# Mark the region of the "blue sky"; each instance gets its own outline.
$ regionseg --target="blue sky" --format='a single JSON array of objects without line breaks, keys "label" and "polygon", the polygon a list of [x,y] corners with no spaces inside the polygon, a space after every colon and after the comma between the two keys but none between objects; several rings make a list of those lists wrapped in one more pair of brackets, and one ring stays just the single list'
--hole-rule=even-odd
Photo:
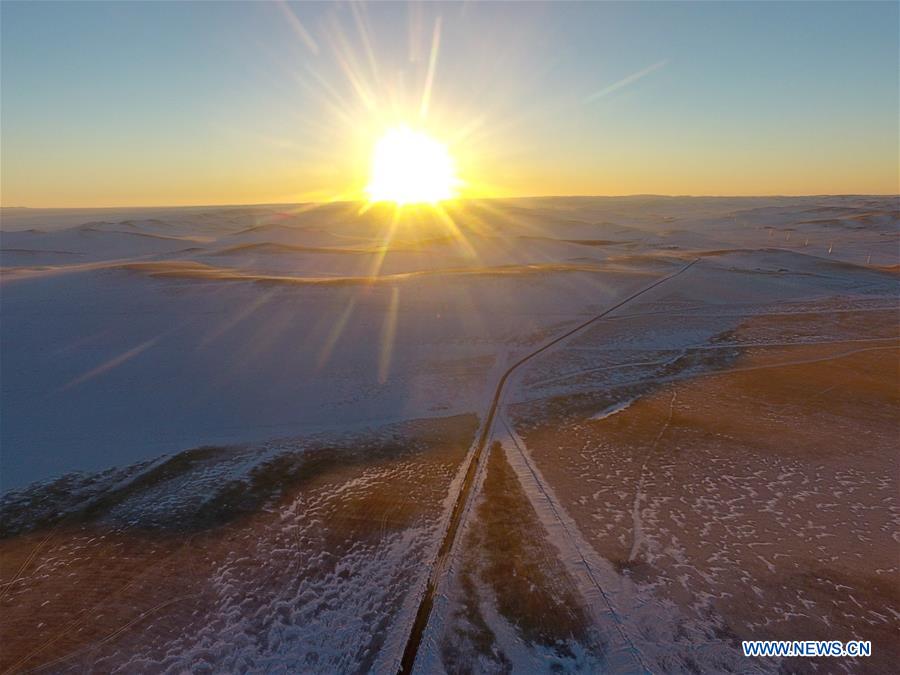
[{"label": "blue sky", "polygon": [[[466,179],[487,194],[784,194],[898,191],[898,3],[726,3],[380,4],[362,5],[250,3],[3,3],[2,11],[2,204],[51,206],[269,202],[354,196],[365,179],[369,148],[384,126],[411,118],[451,145]],[[418,116],[436,24],[440,36],[427,119]]]}]

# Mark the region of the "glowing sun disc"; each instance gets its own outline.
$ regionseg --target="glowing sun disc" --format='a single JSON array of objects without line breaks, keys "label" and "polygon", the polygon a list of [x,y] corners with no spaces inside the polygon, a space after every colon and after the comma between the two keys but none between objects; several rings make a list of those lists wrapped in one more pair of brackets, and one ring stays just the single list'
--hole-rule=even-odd
[{"label": "glowing sun disc", "polygon": [[375,144],[372,156],[370,181],[366,189],[370,202],[392,201],[400,205],[416,203],[433,203],[454,197],[458,182],[454,161],[445,145],[428,135],[405,126],[388,130]]}]

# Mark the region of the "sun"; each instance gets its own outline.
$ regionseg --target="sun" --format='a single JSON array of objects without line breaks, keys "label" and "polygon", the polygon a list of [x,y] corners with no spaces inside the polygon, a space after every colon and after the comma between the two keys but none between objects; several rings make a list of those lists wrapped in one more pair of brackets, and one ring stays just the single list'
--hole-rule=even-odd
[{"label": "sun", "polygon": [[392,201],[399,205],[422,203],[434,203],[454,197],[459,183],[456,173],[455,163],[446,145],[425,133],[402,125],[389,130],[376,142],[372,155],[370,179],[366,189],[370,202]]}]

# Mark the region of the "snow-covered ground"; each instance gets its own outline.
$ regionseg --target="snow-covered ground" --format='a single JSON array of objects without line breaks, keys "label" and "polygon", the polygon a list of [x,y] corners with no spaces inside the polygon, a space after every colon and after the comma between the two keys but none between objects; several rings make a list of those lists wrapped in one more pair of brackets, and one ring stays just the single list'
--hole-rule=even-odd
[{"label": "snow-covered ground", "polygon": [[309,431],[476,410],[492,384],[491,367],[500,358],[601,307],[694,252],[762,246],[795,253],[767,254],[768,265],[802,263],[810,256],[883,267],[897,264],[896,200],[891,198],[757,199],[648,198],[515,200],[454,207],[448,214],[454,225],[425,213],[413,214],[392,227],[389,215],[376,209],[360,214],[358,205],[81,212],[4,209],[0,239],[2,338],[2,490],[7,490],[75,470],[99,470],[202,444],[258,440]]},{"label": "snow-covered ground", "polygon": [[[391,671],[395,669],[466,467],[466,454],[504,371],[524,355],[696,259],[689,269],[530,360],[509,382],[489,440],[501,443],[486,456],[419,652],[418,670],[724,670],[768,670],[779,665],[736,658],[737,636],[765,638],[766,612],[778,613],[778,636],[789,634],[793,614],[822,612],[828,596],[809,577],[794,583],[783,560],[801,561],[791,574],[817,574],[808,557],[847,556],[847,540],[831,552],[820,514],[838,514],[870,549],[848,569],[820,573],[839,587],[893,572],[897,484],[888,417],[897,379],[865,384],[872,358],[896,374],[900,218],[896,197],[673,198],[649,197],[487,201],[454,205],[444,214],[412,210],[396,221],[387,210],[351,204],[79,211],[4,209],[0,234],[0,512],[1,608],[35,623],[3,656],[2,667],[122,670],[234,670]],[[860,592],[874,636],[896,623],[897,607]],[[841,441],[817,464],[809,449],[853,433],[866,428],[869,460]],[[782,382],[768,393],[750,378],[792,368],[819,388]],[[765,552],[797,513],[810,521],[790,550]],[[744,405],[766,430],[767,444],[754,444]],[[727,590],[738,583],[752,591],[756,615]],[[829,405],[843,385],[864,403]],[[833,383],[824,374],[834,359],[850,364]],[[807,592],[791,600],[777,587],[793,583]],[[1,639],[11,644],[12,624],[0,618]],[[818,435],[800,438],[794,430],[814,424]],[[763,524],[755,514],[768,506],[774,517]]]}]

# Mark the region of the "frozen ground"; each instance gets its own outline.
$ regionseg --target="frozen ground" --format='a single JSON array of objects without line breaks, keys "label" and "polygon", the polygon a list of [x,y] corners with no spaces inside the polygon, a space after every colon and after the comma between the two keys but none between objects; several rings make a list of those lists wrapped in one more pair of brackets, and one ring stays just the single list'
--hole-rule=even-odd
[{"label": "frozen ground", "polygon": [[25,499],[4,502],[2,657],[3,671],[104,672],[198,672],[279,671],[361,672],[390,669],[405,638],[412,597],[442,519],[448,489],[475,430],[474,415],[403,423],[359,435],[331,436],[230,449],[201,448],[170,459],[33,491]]},{"label": "frozen ground", "polygon": [[[454,205],[443,217],[417,210],[395,221],[387,211],[345,204],[106,211],[3,210],[0,237],[0,461],[2,670],[297,670],[340,672],[396,670],[477,437],[502,373],[519,358],[692,261],[692,267],[518,367],[506,387],[414,662],[419,672],[636,671],[885,670],[898,654],[898,379],[900,224],[896,197],[793,198],[561,198]],[[772,638],[873,639],[876,657],[864,663],[747,661],[738,655],[739,640]]]}]

